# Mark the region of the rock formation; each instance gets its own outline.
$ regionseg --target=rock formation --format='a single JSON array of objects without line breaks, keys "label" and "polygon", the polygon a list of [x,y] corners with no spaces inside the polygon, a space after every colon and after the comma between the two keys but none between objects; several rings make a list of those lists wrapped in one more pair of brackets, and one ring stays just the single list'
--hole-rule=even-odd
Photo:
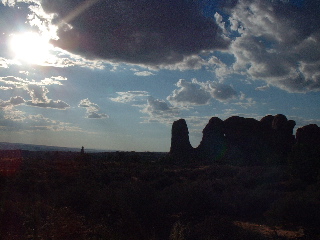
[{"label": "rock formation", "polygon": [[224,135],[224,121],[217,117],[212,117],[202,132],[203,133],[203,137],[201,142],[199,146],[197,147],[196,151],[197,155],[206,158],[218,158],[222,156],[220,155],[223,155],[226,148],[226,143]]},{"label": "rock formation", "polygon": [[189,138],[189,133],[187,125],[185,120],[184,119],[180,119],[176,121],[175,121],[172,126],[172,132],[171,143],[170,154],[171,154],[178,157],[182,157],[187,156],[192,153],[193,153],[193,148],[190,143]]},{"label": "rock formation", "polygon": [[265,145],[268,145],[264,134],[263,133],[263,125],[257,120],[252,118],[248,118],[233,116],[224,121],[225,125],[225,135],[228,149],[226,157],[231,160],[238,159],[247,164],[251,164],[251,162],[256,161],[260,156],[265,149]]},{"label": "rock formation", "polygon": [[310,124],[303,127],[297,129],[296,136],[296,142],[292,149],[292,151],[289,156],[289,164],[292,170],[293,170],[293,174],[297,176],[304,181],[309,183],[313,183],[318,181],[320,177],[320,128],[315,124]]},{"label": "rock formation", "polygon": [[[292,120],[288,120],[283,114],[278,114],[274,116],[270,115],[264,117],[259,121],[252,118],[246,118],[237,116],[233,116],[223,121],[217,117],[212,117],[206,126],[203,130],[203,137],[201,142],[197,148],[192,147],[189,140],[189,131],[185,120],[181,119],[174,122],[172,126],[172,133],[170,154],[175,156],[196,158],[208,160],[223,160],[227,161],[236,159],[242,161],[243,164],[258,164],[269,159],[285,159],[295,143],[295,137],[293,134],[293,129],[296,123]],[[310,131],[316,131],[314,125],[300,130],[299,135],[300,142],[304,140]],[[320,136],[317,132],[315,136]]]},{"label": "rock formation", "polygon": [[272,141],[271,145],[274,150],[278,154],[280,158],[286,158],[292,147],[295,142],[295,137],[293,134],[293,129],[296,124],[295,121],[291,120],[287,120],[286,116],[285,116],[281,114],[277,114],[276,116],[275,114],[272,124],[272,129],[273,129],[271,142]]},{"label": "rock formation", "polygon": [[320,127],[319,127],[315,124],[310,124],[303,127],[297,129],[296,136],[296,140],[297,144],[310,145],[308,146],[319,147],[320,145]]}]

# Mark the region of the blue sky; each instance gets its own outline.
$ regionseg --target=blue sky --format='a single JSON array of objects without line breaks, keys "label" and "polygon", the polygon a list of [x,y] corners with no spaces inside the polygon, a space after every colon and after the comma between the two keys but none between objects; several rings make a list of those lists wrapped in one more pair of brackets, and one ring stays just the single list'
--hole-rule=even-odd
[{"label": "blue sky", "polygon": [[195,147],[201,142],[202,130],[212,116],[216,116],[222,119],[235,115],[260,119],[265,115],[282,113],[297,123],[296,128],[312,123],[320,124],[320,97],[320,1],[286,0],[263,1],[259,0],[240,0],[236,1],[206,0],[197,1],[183,0],[156,1],[130,0],[119,1],[113,0],[1,0],[0,8],[0,141],[60,146],[132,151],[170,151],[171,123],[180,118],[186,119],[189,128],[191,144]]}]

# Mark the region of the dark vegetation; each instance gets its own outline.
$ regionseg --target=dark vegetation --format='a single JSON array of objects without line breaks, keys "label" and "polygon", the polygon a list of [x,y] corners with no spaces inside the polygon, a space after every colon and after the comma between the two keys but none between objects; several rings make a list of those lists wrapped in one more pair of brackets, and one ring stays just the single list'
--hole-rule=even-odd
[{"label": "dark vegetation", "polygon": [[[266,159],[247,162],[244,157],[231,161],[231,157],[227,154],[218,158],[213,155],[199,155],[191,154],[183,159],[172,154],[123,152],[103,153],[4,151],[0,152],[0,239],[6,240],[13,239],[62,239],[155,240],[171,240],[282,239],[320,239],[320,211],[319,148],[314,148],[301,137],[305,135],[300,130],[300,142],[296,142],[288,154],[282,153],[269,155]],[[317,130],[314,125],[312,133]],[[311,141],[311,134],[307,139]]]}]

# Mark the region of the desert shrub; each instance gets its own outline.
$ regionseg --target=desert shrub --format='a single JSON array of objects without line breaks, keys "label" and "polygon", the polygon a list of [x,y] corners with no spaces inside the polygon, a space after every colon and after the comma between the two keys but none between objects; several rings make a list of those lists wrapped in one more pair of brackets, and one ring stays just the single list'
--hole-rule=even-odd
[{"label": "desert shrub", "polygon": [[22,209],[20,205],[13,201],[7,201],[3,202],[3,200],[1,205],[0,212],[0,233],[1,239],[5,240],[18,239],[23,239],[26,235],[27,229],[24,225],[24,221],[23,217],[21,213]]},{"label": "desert shrub", "polygon": [[239,185],[238,187],[225,190],[221,195],[219,203],[219,207],[216,212],[228,216],[244,220],[263,220],[263,214],[270,206],[273,201],[272,197],[272,193],[269,191],[257,189],[258,190],[252,190],[243,188]]},{"label": "desert shrub", "polygon": [[289,166],[291,167],[291,171],[293,175],[308,183],[313,183],[317,181],[319,176],[320,170],[320,151],[317,147],[306,145],[300,144],[298,144],[294,146],[292,151],[288,158]]},{"label": "desert shrub", "polygon": [[40,239],[65,240],[79,240],[83,239],[83,240],[87,239],[87,235],[89,234],[89,231],[85,225],[85,220],[82,216],[77,214],[65,206],[64,208],[53,209],[47,217],[45,221],[39,232]]},{"label": "desert shrub", "polygon": [[197,222],[190,222],[189,224],[179,225],[174,226],[173,230],[177,230],[178,236],[183,236],[183,238],[175,238],[173,239],[190,240],[244,240],[242,239],[251,240],[266,240],[267,238],[258,233],[250,232],[239,227],[234,224],[232,220],[221,216],[215,215],[206,217],[204,220]]},{"label": "desert shrub", "polygon": [[187,240],[189,239],[190,231],[190,226],[189,226],[186,224],[184,224],[179,221],[175,222],[170,233],[169,239],[172,240]]},{"label": "desert shrub", "polygon": [[177,215],[181,216],[186,219],[191,218],[200,219],[208,215],[218,207],[217,204],[220,195],[212,189],[212,185],[208,184],[204,184],[197,182],[184,181],[186,182],[177,183],[165,189],[160,193],[161,205],[162,211],[166,212],[169,216]]},{"label": "desert shrub", "polygon": [[320,203],[319,198],[311,195],[306,192],[302,192],[298,192],[288,193],[287,195],[274,202],[270,208],[265,214],[269,222],[276,225],[282,225],[287,227],[298,226],[303,226],[304,228],[311,229],[317,228],[320,224]]}]

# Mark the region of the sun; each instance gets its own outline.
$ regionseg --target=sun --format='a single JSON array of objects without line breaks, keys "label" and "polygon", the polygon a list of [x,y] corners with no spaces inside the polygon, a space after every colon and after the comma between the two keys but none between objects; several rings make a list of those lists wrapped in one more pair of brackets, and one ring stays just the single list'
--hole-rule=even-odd
[{"label": "sun", "polygon": [[10,48],[13,54],[15,59],[22,63],[37,64],[41,65],[45,63],[50,57],[50,51],[54,47],[49,43],[49,39],[37,33],[31,32],[25,32],[27,33],[12,34],[10,40]]}]

